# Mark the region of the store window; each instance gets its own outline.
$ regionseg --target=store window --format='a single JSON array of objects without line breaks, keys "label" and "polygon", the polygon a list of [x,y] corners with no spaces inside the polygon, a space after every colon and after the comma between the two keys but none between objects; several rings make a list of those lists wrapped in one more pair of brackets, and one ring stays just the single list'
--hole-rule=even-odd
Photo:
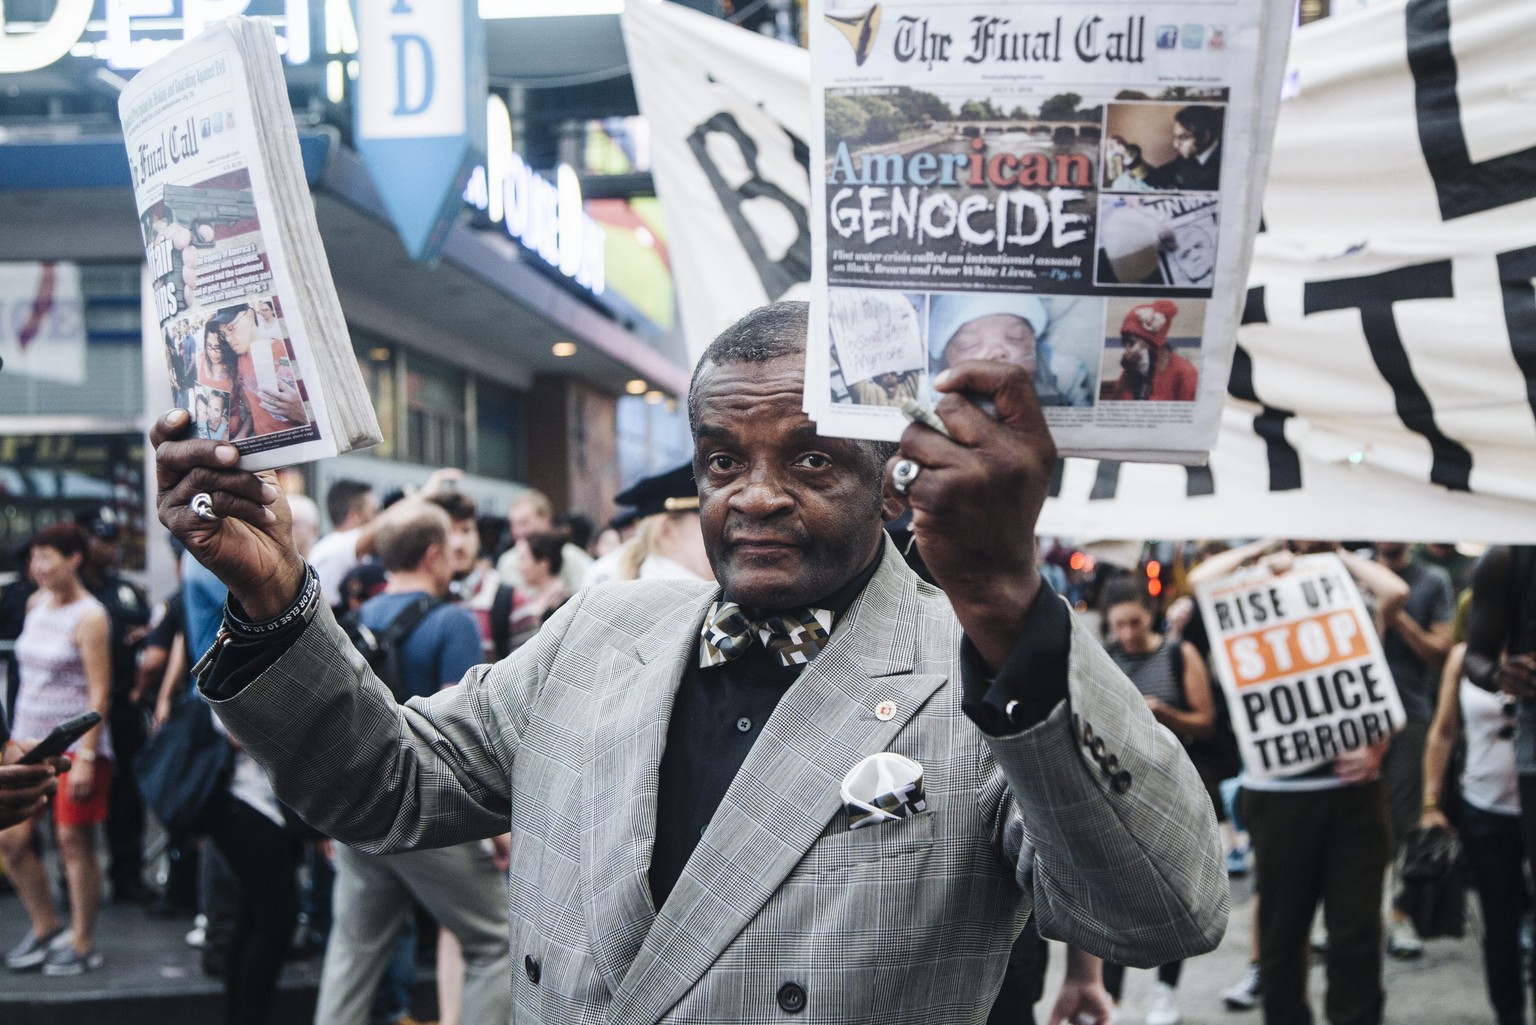
[{"label": "store window", "polygon": [[405,459],[423,465],[441,467],[465,467],[467,450],[467,407],[465,373],[411,352],[405,359],[406,437]]},{"label": "store window", "polygon": [[398,453],[398,425],[396,389],[395,348],[354,330],[352,336],[354,351],[379,423],[383,440],[379,445],[363,451],[382,458],[395,458]]},{"label": "store window", "polygon": [[693,448],[685,411],[677,400],[648,400],[641,396],[626,395],[619,398],[616,405],[616,424],[620,481],[624,487],[644,476],[672,468],[692,457]]},{"label": "store window", "polygon": [[526,475],[526,464],[523,395],[515,389],[478,380],[476,384],[476,419],[474,472],[482,476],[511,480],[523,480]]},{"label": "store window", "polygon": [[145,570],[144,438],[136,433],[113,434],[28,434],[0,435],[0,573],[20,572],[16,549],[36,531],[57,522],[105,520],[119,527],[121,568],[132,571]]}]

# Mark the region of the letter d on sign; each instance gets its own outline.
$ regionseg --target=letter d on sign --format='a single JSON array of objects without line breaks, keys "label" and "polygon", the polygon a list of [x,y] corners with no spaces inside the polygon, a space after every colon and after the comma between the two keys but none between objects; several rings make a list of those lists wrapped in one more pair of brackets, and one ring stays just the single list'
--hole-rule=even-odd
[{"label": "letter d on sign", "polygon": [[[395,34],[390,37],[395,50],[396,76],[396,101],[393,116],[412,116],[420,114],[430,106],[434,91],[434,65],[430,45],[424,37],[414,34]],[[412,52],[419,54],[419,61],[412,61]],[[417,99],[412,102],[413,93]]]}]

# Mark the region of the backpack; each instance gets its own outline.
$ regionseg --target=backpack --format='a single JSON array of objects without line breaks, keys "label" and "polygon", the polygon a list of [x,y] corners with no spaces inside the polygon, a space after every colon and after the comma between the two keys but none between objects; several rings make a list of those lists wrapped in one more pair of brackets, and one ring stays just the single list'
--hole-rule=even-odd
[{"label": "backpack", "polygon": [[402,703],[411,695],[405,679],[402,649],[405,642],[420,623],[442,602],[439,598],[423,593],[411,604],[402,609],[388,625],[380,630],[373,630],[363,624],[360,609],[349,612],[340,621],[340,626],[372,670],[394,695],[398,703]]}]

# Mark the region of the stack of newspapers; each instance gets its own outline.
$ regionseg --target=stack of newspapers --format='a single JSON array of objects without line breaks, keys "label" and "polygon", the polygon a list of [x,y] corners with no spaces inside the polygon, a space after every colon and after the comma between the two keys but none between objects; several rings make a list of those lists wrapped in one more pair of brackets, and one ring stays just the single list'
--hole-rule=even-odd
[{"label": "stack of newspapers", "polygon": [[231,16],[138,73],[122,92],[119,107],[149,268],[152,301],[176,405],[192,414],[198,437],[232,442],[242,452],[241,467],[254,470],[305,462],[378,444],[382,436],[352,346],[321,241],[272,26],[258,19]]}]

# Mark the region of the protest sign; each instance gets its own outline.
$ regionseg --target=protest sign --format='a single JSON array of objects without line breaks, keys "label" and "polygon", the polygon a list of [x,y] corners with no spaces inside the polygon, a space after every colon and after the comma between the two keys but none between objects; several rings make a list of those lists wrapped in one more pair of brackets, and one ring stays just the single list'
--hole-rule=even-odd
[{"label": "protest sign", "polygon": [[1247,774],[1261,779],[1294,776],[1353,751],[1385,740],[1406,723],[1404,711],[1369,612],[1345,566],[1334,554],[1297,557],[1289,571],[1276,575],[1263,565],[1199,587],[1197,596],[1218,676],[1226,695]]},{"label": "protest sign", "polygon": [[[846,352],[844,339],[866,336],[831,311],[852,309],[843,292],[900,294],[917,314],[919,362],[901,369],[920,402],[933,403],[932,377],[964,357],[1005,358],[1030,371],[1061,452],[1202,463],[1215,437],[1239,314],[1287,37],[1276,5],[1243,0],[1208,9],[1155,3],[1130,12],[1107,5],[916,0],[869,5],[860,0],[820,0],[811,4],[811,320],[804,406],[823,434],[895,440],[907,423],[867,372],[866,360]],[[997,297],[1030,298],[1006,309]]]},{"label": "protest sign", "polygon": [[892,378],[921,373],[924,361],[919,320],[923,299],[880,290],[844,289],[834,295],[829,312],[830,329],[837,339],[841,369],[846,380],[875,382],[881,386],[879,395],[866,401],[895,405],[904,395],[916,398],[915,392],[909,391],[883,398],[887,391],[896,392]]}]

